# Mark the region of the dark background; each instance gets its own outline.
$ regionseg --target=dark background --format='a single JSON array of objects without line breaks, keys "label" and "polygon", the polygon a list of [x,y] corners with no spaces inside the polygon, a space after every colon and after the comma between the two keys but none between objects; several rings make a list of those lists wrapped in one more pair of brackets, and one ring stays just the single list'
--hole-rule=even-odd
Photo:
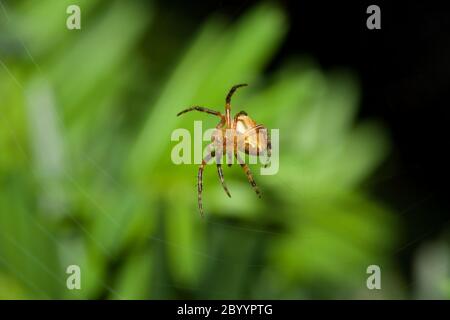
[{"label": "dark background", "polygon": [[[285,0],[280,2],[290,17],[291,25],[286,41],[267,71],[277,66],[279,62],[293,55],[304,54],[314,56],[325,70],[342,66],[351,69],[357,73],[361,82],[362,94],[360,117],[374,117],[380,119],[387,127],[393,141],[393,151],[389,159],[380,170],[378,179],[368,183],[368,187],[406,217],[408,234],[404,247],[399,254],[406,269],[416,245],[425,238],[431,238],[440,232],[448,220],[447,183],[447,118],[443,112],[448,105],[448,94],[450,74],[450,9],[443,3],[428,1],[390,1],[362,1],[334,2]],[[199,25],[212,11],[236,19],[257,1],[202,1],[188,2],[179,0],[168,3],[161,1],[159,5],[169,12],[182,12],[187,21],[198,21]],[[366,28],[366,8],[373,3],[381,8],[381,30],[370,30]],[[195,29],[195,24],[189,27]],[[411,270],[405,270],[409,275]]]}]

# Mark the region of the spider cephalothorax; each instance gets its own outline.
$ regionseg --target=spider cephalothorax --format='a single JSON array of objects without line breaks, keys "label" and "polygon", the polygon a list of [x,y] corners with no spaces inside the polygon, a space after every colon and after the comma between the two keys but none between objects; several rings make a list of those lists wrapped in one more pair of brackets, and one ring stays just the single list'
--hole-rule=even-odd
[{"label": "spider cephalothorax", "polygon": [[255,155],[266,154],[269,158],[271,154],[271,148],[270,137],[267,132],[267,130],[263,125],[258,124],[243,111],[237,113],[231,120],[231,97],[238,88],[248,85],[246,84],[238,84],[231,88],[226,98],[225,115],[221,114],[220,112],[199,106],[193,106],[178,113],[177,116],[187,112],[195,110],[211,114],[220,117],[220,121],[213,133],[211,139],[212,143],[207,146],[208,153],[203,159],[198,172],[198,204],[200,213],[203,217],[202,196],[203,185],[202,180],[204,166],[214,157],[216,157],[218,174],[222,185],[228,196],[231,197],[224,180],[221,163],[222,155],[226,155],[228,165],[230,166],[234,156],[246,174],[249,181],[258,196],[260,197],[260,192],[248,166],[242,159],[239,154],[239,151],[249,155]]}]

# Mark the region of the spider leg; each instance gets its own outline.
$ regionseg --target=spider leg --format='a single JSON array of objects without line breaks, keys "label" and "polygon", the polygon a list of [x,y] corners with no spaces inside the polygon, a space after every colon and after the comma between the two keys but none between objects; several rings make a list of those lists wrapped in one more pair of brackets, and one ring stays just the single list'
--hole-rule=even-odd
[{"label": "spider leg", "polygon": [[236,140],[235,131],[230,129],[227,129],[225,135],[225,147],[226,163],[229,168],[234,163],[233,159],[233,155],[235,147],[234,148]]},{"label": "spider leg", "polygon": [[227,162],[227,166],[230,167],[232,166],[233,162],[233,150],[227,150],[230,149],[230,147],[227,148],[226,156]]},{"label": "spider leg", "polygon": [[254,179],[249,167],[248,166],[239,156],[237,153],[235,155],[240,165],[246,174],[248,180],[254,190],[258,196],[260,199],[261,197],[261,193]]},{"label": "spider leg", "polygon": [[238,112],[236,115],[235,113],[234,120],[236,121],[238,116],[243,115],[247,116],[248,115],[245,111],[242,111]]},{"label": "spider leg", "polygon": [[207,163],[213,156],[213,152],[209,152],[205,157],[202,161],[202,162],[199,168],[198,175],[198,184],[197,182],[198,190],[198,205],[200,214],[202,217],[204,216],[203,211],[202,199],[203,183],[203,172],[205,167]]},{"label": "spider leg", "polygon": [[265,127],[263,125],[259,124],[260,125],[256,125],[256,126],[249,129],[244,132],[243,135],[247,135],[246,136],[255,131],[257,131],[261,129],[265,129]]},{"label": "spider leg", "polygon": [[[267,148],[266,153],[268,160],[269,161],[270,161],[272,149],[271,141],[271,137],[268,131],[267,132]],[[268,163],[264,165],[264,168],[267,168],[269,164],[270,163]]]},{"label": "spider leg", "polygon": [[[217,169],[218,175],[221,182],[223,188],[227,195],[231,198],[231,195],[225,183],[223,174],[221,162],[222,152],[220,149],[216,149],[211,152],[212,157],[216,157]],[[209,150],[214,148],[214,144],[212,142],[207,148]]]},{"label": "spider leg", "polygon": [[222,168],[221,164],[217,163],[217,169],[220,180],[223,188],[229,197],[231,198],[231,195],[228,189],[224,180]]},{"label": "spider leg", "polygon": [[231,123],[231,98],[236,90],[241,87],[247,86],[247,84],[239,84],[232,87],[226,97],[226,119],[227,127],[230,127]]},{"label": "spider leg", "polygon": [[222,117],[221,113],[217,111],[209,109],[204,107],[198,106],[193,106],[178,113],[177,116],[179,116],[182,114],[192,111],[196,110],[197,111],[203,112],[217,116]]},{"label": "spider leg", "polygon": [[242,84],[234,85],[230,90],[226,97],[226,103],[229,104],[230,104],[231,100],[231,98],[234,93],[238,88],[248,86],[248,84],[244,84],[246,83]]}]

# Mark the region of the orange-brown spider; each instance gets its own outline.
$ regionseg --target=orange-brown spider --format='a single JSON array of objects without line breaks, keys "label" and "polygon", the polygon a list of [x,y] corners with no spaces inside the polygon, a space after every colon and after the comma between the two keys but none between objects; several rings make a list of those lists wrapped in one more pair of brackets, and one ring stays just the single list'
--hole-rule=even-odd
[{"label": "orange-brown spider", "polygon": [[221,114],[220,112],[199,106],[193,106],[178,113],[177,116],[194,110],[211,114],[220,117],[221,120],[212,134],[211,138],[211,142],[207,147],[208,153],[203,159],[198,172],[198,205],[201,216],[203,216],[202,196],[203,184],[202,178],[204,169],[207,163],[215,156],[217,160],[217,171],[223,188],[228,196],[231,197],[230,193],[225,183],[222,170],[221,161],[225,149],[228,166],[231,166],[233,154],[246,174],[248,180],[259,197],[262,197],[259,189],[247,164],[241,158],[238,152],[244,152],[245,154],[258,156],[265,153],[269,159],[271,155],[271,141],[266,129],[263,125],[258,124],[243,111],[236,114],[231,121],[231,97],[238,88],[246,86],[248,84],[239,84],[232,87],[226,97],[225,111],[225,115]]}]

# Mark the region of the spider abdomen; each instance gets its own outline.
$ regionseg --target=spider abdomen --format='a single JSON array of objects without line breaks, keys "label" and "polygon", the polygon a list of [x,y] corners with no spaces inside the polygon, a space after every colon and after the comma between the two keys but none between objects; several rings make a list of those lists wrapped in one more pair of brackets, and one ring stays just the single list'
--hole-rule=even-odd
[{"label": "spider abdomen", "polygon": [[237,149],[251,155],[258,155],[263,153],[267,148],[267,129],[261,125],[257,125],[257,123],[247,115],[239,115],[237,119],[235,130],[237,137],[238,144]]}]

